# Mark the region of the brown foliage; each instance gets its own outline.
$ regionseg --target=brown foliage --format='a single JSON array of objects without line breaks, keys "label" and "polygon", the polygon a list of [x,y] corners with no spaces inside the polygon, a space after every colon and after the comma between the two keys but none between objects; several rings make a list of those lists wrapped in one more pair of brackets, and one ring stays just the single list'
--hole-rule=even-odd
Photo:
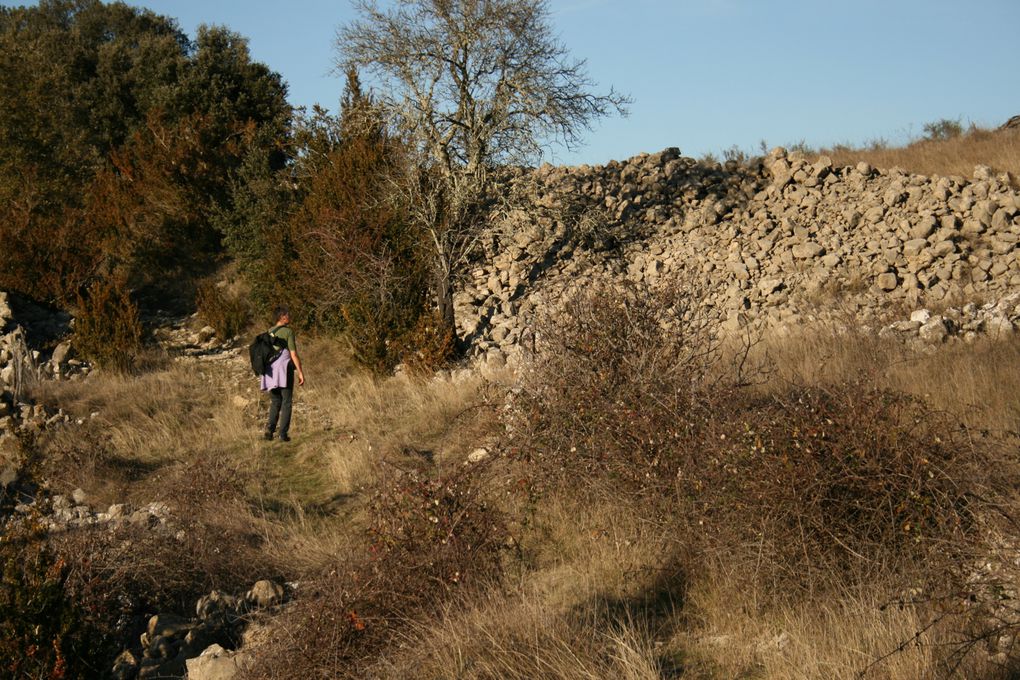
[{"label": "brown foliage", "polygon": [[[72,302],[76,291],[94,276],[100,259],[101,234],[83,218],[82,210],[75,206],[73,198],[66,195],[68,190],[47,185],[47,180],[34,167],[25,167],[15,179],[17,186],[11,188],[9,196],[0,197],[0,243],[5,244],[0,259],[0,289],[19,291],[34,298]],[[62,198],[53,198],[58,193]]]},{"label": "brown foliage", "polygon": [[400,357],[408,369],[417,374],[430,375],[448,363],[457,351],[457,340],[441,321],[437,312],[433,310],[420,316],[414,327],[398,339],[396,355]]},{"label": "brown foliage", "polygon": [[395,162],[396,145],[377,135],[363,134],[344,141],[311,178],[309,192],[292,223],[298,258],[295,284],[318,322],[328,328],[344,329],[360,361],[372,367],[389,368],[399,359],[390,344],[413,327],[424,306],[426,272],[421,259],[419,237],[390,200],[384,183]]},{"label": "brown foliage", "polygon": [[974,501],[989,487],[985,454],[950,419],[933,413],[913,398],[845,383],[824,388],[788,387],[769,395],[743,388],[744,379],[724,363],[709,334],[697,333],[698,299],[688,300],[687,322],[669,330],[663,322],[677,311],[676,299],[598,289],[573,298],[554,326],[541,328],[537,366],[508,415],[509,447],[533,468],[529,476],[535,488],[571,489],[609,499],[625,495],[642,498],[649,520],[676,534],[678,550],[694,555],[721,554],[748,567],[750,575],[796,588],[823,588],[849,576],[859,578],[920,565],[927,574],[946,574],[954,551],[966,550],[974,524]]},{"label": "brown foliage", "polygon": [[152,286],[164,290],[178,277],[193,278],[196,268],[218,249],[218,236],[209,225],[215,198],[223,191],[225,168],[235,165],[243,152],[246,136],[245,127],[237,130],[222,144],[210,138],[216,126],[209,117],[196,114],[177,122],[167,122],[159,111],[151,111],[143,128],[136,132],[124,146],[111,154],[111,163],[98,173],[89,191],[86,218],[105,238],[100,247],[104,260],[104,274],[122,277],[133,288]]},{"label": "brown foliage", "polygon": [[395,473],[375,490],[370,506],[372,518],[363,550],[315,577],[301,591],[295,604],[275,623],[288,634],[276,636],[276,642],[261,650],[255,678],[284,678],[298,675],[349,678],[366,677],[378,656],[412,621],[500,576],[501,549],[506,535],[503,519],[484,498],[482,473],[475,467],[432,479],[408,471]]},{"label": "brown foliage", "polygon": [[125,372],[135,366],[141,351],[142,330],[137,307],[122,286],[105,282],[95,282],[89,288],[85,295],[78,298],[79,313],[75,328],[75,347],[87,358],[102,366]]}]

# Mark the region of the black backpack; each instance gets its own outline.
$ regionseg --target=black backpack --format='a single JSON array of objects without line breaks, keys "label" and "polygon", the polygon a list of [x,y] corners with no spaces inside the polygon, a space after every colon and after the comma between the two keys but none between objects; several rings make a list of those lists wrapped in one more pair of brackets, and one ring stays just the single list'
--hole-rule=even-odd
[{"label": "black backpack", "polygon": [[268,373],[273,362],[279,357],[286,345],[286,340],[272,336],[268,331],[257,335],[249,347],[251,366],[256,376],[261,376]]}]

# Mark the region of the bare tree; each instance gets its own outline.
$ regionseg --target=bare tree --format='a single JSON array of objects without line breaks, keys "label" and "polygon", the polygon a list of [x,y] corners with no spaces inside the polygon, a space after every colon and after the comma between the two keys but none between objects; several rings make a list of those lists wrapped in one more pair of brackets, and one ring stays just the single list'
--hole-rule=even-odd
[{"label": "bare tree", "polygon": [[436,302],[444,325],[454,334],[453,285],[455,272],[469,252],[480,225],[485,197],[490,194],[491,169],[502,164],[526,165],[538,160],[549,143],[575,149],[594,120],[613,113],[624,114],[628,98],[611,90],[606,95],[595,95],[583,60],[574,60],[552,33],[547,0],[398,0],[384,10],[376,0],[353,0],[360,18],[338,30],[336,42],[338,68],[358,68],[378,84],[377,103],[407,138],[417,154],[402,185],[414,216],[429,236],[433,248]]}]

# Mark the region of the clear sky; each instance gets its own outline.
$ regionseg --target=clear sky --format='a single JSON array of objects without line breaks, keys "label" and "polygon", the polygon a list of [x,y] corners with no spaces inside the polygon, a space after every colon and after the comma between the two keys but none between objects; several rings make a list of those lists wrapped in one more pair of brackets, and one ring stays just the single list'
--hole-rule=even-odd
[{"label": "clear sky", "polygon": [[[895,144],[922,133],[923,124],[945,118],[994,127],[1020,112],[1020,0],[551,0],[553,25],[574,57],[587,59],[589,73],[603,91],[611,86],[634,97],[629,118],[603,120],[586,138],[588,143],[577,152],[558,151],[554,163],[599,163],[674,146],[693,157],[735,146],[751,151],[763,140],[771,147],[803,141],[814,147],[844,142],[858,145],[881,137]],[[332,73],[335,29],[353,17],[349,2],[338,0],[128,0],[179,20],[180,26],[192,37],[199,23],[222,24],[249,38],[252,55],[283,75],[289,86],[291,103],[301,106],[319,103],[335,111],[344,81]]]}]

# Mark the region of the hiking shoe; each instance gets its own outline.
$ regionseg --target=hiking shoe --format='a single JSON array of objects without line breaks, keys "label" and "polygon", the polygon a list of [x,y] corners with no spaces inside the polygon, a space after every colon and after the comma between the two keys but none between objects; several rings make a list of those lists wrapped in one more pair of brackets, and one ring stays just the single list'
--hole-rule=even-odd
[{"label": "hiking shoe", "polygon": [[265,440],[269,441],[273,439],[273,434],[274,433],[266,431],[268,432],[264,432],[263,437]]},{"label": "hiking shoe", "polygon": [[281,442],[289,442],[291,439],[288,435],[282,434],[281,434],[279,438]]}]

